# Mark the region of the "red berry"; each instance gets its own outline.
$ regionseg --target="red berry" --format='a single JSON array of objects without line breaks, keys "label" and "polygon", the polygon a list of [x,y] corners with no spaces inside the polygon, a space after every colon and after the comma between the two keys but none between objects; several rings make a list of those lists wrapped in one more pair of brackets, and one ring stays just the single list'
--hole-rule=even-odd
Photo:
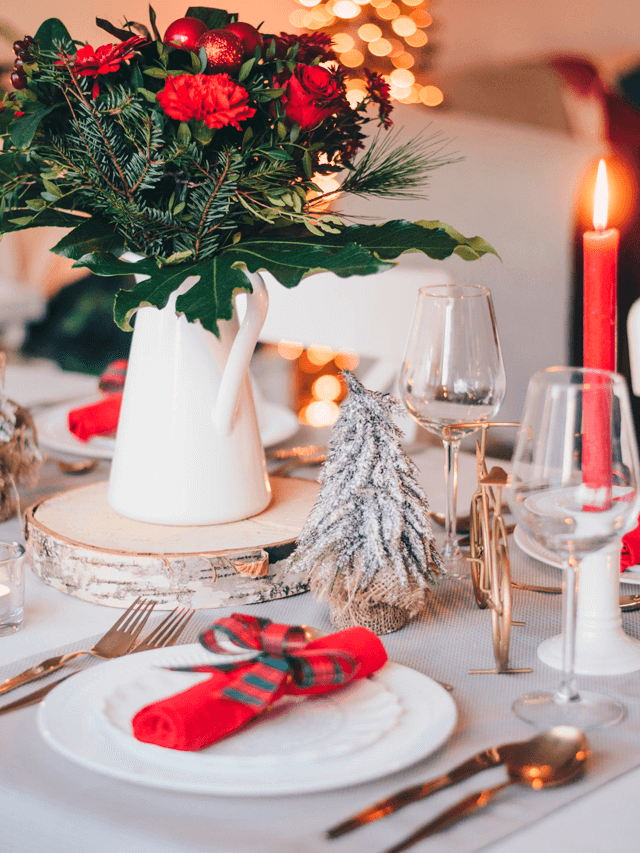
[{"label": "red berry", "polygon": [[20,40],[13,43],[13,50],[16,55],[19,55],[19,52],[23,50],[26,46],[25,42],[21,40]]},{"label": "red berry", "polygon": [[208,28],[206,24],[200,20],[192,17],[183,17],[173,22],[166,31],[163,39],[163,43],[168,45],[170,44],[183,50],[197,52],[197,43],[201,36],[207,32]]},{"label": "red berry", "polygon": [[197,49],[204,47],[207,58],[207,70],[213,72],[235,72],[240,69],[243,59],[243,48],[240,39],[232,33],[222,29],[214,29],[207,32],[198,40]]},{"label": "red berry", "polygon": [[245,57],[254,56],[257,46],[262,51],[264,45],[263,38],[258,30],[249,24],[241,22],[229,23],[224,28],[225,31],[231,32],[239,38],[242,44]]},{"label": "red berry", "polygon": [[14,70],[18,71],[22,71],[23,66],[24,64],[24,60],[18,57],[17,57],[14,63]]},{"label": "red berry", "polygon": [[20,90],[26,88],[27,84],[27,78],[23,71],[14,71],[11,75],[11,82],[14,88],[15,89]]}]

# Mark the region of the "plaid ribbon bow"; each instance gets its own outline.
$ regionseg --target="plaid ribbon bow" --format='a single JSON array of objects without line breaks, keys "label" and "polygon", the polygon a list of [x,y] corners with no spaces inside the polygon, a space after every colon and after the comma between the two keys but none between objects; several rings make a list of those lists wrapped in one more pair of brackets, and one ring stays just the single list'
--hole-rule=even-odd
[{"label": "plaid ribbon bow", "polygon": [[[208,650],[225,655],[234,654],[244,656],[241,661],[209,666],[184,667],[180,670],[203,672],[239,670],[238,678],[220,691],[225,697],[250,707],[257,712],[272,703],[283,691],[284,686],[290,679],[299,689],[332,685],[339,686],[353,680],[358,670],[358,664],[351,655],[338,649],[307,649],[309,641],[302,627],[274,623],[269,619],[239,614],[217,620],[199,636],[199,641]],[[222,646],[217,638],[220,634],[237,647],[237,652]],[[259,651],[258,656],[246,661],[246,651]]]}]

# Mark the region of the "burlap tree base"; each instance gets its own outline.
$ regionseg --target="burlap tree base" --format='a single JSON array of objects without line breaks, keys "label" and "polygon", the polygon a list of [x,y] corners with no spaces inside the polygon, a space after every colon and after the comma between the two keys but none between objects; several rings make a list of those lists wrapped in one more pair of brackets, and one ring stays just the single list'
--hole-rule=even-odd
[{"label": "burlap tree base", "polygon": [[403,628],[412,618],[407,610],[384,603],[370,603],[365,597],[346,603],[341,600],[330,600],[330,619],[333,626],[340,630],[357,626],[365,627],[379,635],[391,633]]}]

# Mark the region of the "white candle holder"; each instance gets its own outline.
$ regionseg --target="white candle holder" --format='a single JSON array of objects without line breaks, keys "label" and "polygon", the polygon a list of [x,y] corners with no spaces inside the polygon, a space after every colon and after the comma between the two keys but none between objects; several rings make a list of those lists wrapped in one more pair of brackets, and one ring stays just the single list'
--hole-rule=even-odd
[{"label": "white candle holder", "polygon": [[[617,540],[607,547],[591,554],[583,559],[580,565],[577,610],[575,672],[588,675],[616,675],[640,670],[640,641],[629,636],[623,631],[619,601],[621,539]],[[544,641],[538,648],[538,657],[546,664],[557,669],[562,669],[562,634]]]}]

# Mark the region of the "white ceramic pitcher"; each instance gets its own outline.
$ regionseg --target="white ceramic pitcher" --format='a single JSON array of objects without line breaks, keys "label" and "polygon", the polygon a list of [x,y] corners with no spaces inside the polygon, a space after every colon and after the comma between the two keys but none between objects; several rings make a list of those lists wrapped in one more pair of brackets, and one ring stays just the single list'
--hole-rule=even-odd
[{"label": "white ceramic pitcher", "polygon": [[166,308],[144,307],[137,311],[109,483],[108,502],[120,515],[140,521],[168,525],[206,525],[236,521],[259,513],[269,505],[271,493],[248,373],[249,364],[268,309],[268,295],[260,274],[248,274],[254,292],[247,295],[247,310],[240,326],[236,311],[231,321],[219,321],[220,338],[175,312],[176,298],[198,280],[191,277],[171,296]]}]

